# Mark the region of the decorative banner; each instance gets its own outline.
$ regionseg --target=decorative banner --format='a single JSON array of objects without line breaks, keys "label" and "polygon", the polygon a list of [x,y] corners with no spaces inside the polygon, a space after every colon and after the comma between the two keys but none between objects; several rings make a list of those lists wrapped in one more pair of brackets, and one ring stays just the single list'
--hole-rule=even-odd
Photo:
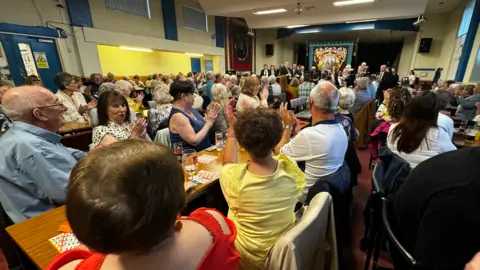
[{"label": "decorative banner", "polygon": [[228,19],[228,50],[230,66],[228,69],[234,69],[238,71],[252,71],[253,53],[253,40],[252,36],[247,35],[248,29],[247,25],[238,24]]},{"label": "decorative banner", "polygon": [[353,51],[354,42],[326,42],[324,43],[313,43],[309,45],[309,62],[312,68],[314,65],[317,69],[321,69],[324,65],[329,71],[333,66],[337,66],[338,70],[342,70],[347,64],[351,64]]},{"label": "decorative banner", "polygon": [[34,56],[35,60],[36,63],[38,68],[48,69],[49,67],[47,57],[45,52],[34,52]]}]

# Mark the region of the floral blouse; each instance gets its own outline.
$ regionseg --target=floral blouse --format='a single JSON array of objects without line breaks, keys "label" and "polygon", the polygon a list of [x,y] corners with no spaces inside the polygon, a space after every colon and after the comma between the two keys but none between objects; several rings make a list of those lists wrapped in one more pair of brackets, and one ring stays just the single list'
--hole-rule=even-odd
[{"label": "floral blouse", "polygon": [[155,138],[156,134],[157,131],[161,129],[161,125],[165,123],[167,128],[168,126],[168,122],[166,123],[165,122],[168,118],[170,114],[172,107],[172,105],[167,105],[169,106],[165,106],[157,108],[153,108],[148,110],[148,118],[147,131],[149,135],[151,138]]},{"label": "floral blouse", "polygon": [[130,138],[132,132],[130,126],[130,122],[126,121],[121,125],[111,121],[109,121],[107,126],[100,125],[95,127],[93,130],[92,139],[92,143],[89,147],[92,149],[100,145],[103,138],[106,134],[113,136],[116,140],[121,140]]}]

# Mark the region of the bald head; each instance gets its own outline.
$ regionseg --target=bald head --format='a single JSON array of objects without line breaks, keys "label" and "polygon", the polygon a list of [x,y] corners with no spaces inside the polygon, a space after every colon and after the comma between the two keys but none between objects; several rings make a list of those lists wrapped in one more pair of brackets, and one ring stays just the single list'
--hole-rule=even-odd
[{"label": "bald head", "polygon": [[32,110],[38,107],[50,105],[54,103],[56,98],[54,94],[50,91],[40,86],[22,86],[9,89],[4,93],[2,100],[2,106],[4,111],[12,120],[17,121],[29,121],[32,117]]},{"label": "bald head", "polygon": [[310,98],[313,106],[317,109],[324,110],[324,111],[333,112],[337,109],[339,97],[339,93],[337,88],[331,83],[327,81],[321,81],[312,90],[310,94]]}]

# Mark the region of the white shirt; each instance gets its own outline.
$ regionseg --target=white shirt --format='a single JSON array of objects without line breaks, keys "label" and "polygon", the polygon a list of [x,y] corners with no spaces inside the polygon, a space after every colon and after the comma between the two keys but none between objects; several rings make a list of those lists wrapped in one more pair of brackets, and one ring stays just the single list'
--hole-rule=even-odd
[{"label": "white shirt", "polygon": [[414,75],[409,75],[409,81],[410,85],[414,85],[416,76]]},{"label": "white shirt", "polygon": [[240,112],[244,110],[244,105],[248,106],[248,108],[253,109],[257,108],[259,106],[269,107],[266,100],[259,101],[261,100],[256,96],[252,97],[242,93],[240,93],[238,100],[236,104],[236,109]]},{"label": "white shirt", "polygon": [[[82,115],[78,112],[79,106],[87,104],[83,95],[79,92],[73,92],[70,100],[64,92],[59,90],[55,95],[58,99],[58,101],[64,105],[68,109],[63,114],[64,121],[67,122],[77,121],[80,122],[84,122],[90,118],[86,112]],[[73,99],[73,104],[72,102]]]},{"label": "white shirt", "polygon": [[398,155],[410,164],[411,167],[414,168],[420,163],[425,160],[442,153],[455,150],[457,149],[453,144],[450,137],[443,129],[439,128],[432,128],[427,132],[426,137],[421,143],[419,147],[411,153],[399,153],[396,146],[397,141],[392,142],[391,138],[392,132],[396,127],[399,123],[395,124],[392,124],[389,130],[387,138],[388,148],[394,153]]},{"label": "white shirt", "polygon": [[442,129],[449,135],[450,139],[454,138],[453,137],[454,129],[454,121],[449,117],[448,116],[441,113],[440,112],[438,118],[437,123],[438,127]]},{"label": "white shirt", "polygon": [[281,148],[281,152],[289,156],[296,161],[305,161],[305,167],[306,185],[299,200],[303,202],[306,198],[309,188],[314,185],[319,178],[336,172],[343,164],[348,144],[348,138],[343,128],[340,124],[329,120],[324,122],[302,130],[287,144]]}]

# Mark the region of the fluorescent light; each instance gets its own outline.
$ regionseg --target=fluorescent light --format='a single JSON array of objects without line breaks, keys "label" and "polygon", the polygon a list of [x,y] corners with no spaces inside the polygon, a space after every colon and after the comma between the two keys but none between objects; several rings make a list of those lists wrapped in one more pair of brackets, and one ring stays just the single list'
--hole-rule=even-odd
[{"label": "fluorescent light", "polygon": [[119,46],[120,49],[123,50],[139,51],[142,52],[153,52],[153,50],[152,49],[138,48],[133,47]]},{"label": "fluorescent light", "polygon": [[185,55],[190,56],[199,57],[203,57],[204,55],[203,54],[191,53],[185,53]]},{"label": "fluorescent light", "polygon": [[333,5],[336,6],[340,6],[353,5],[357,4],[370,3],[375,2],[375,0],[347,0],[349,1],[344,1],[334,2]]},{"label": "fluorescent light", "polygon": [[317,33],[322,32],[318,29],[309,29],[305,30],[301,30],[297,33],[300,34],[304,34]]},{"label": "fluorescent light", "polygon": [[350,21],[345,22],[348,24],[355,23],[373,22],[378,20],[376,19],[368,19],[366,20]]},{"label": "fluorescent light", "polygon": [[269,10],[253,12],[253,14],[258,15],[264,15],[278,13],[286,12],[288,10],[284,9],[272,9],[274,10]]},{"label": "fluorescent light", "polygon": [[292,28],[296,28],[308,26],[309,25],[293,25],[289,26],[285,26],[285,28],[292,29]]}]

